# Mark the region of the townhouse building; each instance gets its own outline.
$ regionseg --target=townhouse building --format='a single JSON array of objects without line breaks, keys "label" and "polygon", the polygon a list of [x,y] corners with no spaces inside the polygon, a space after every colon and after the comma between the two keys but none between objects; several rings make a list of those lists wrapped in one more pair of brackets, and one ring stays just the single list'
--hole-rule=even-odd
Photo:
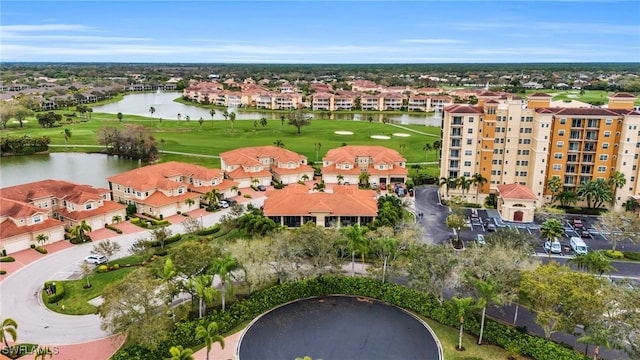
[{"label": "townhouse building", "polygon": [[64,227],[73,228],[83,220],[94,230],[104,228],[105,224],[110,224],[119,219],[124,219],[126,215],[126,206],[112,201],[110,190],[59,180],[44,180],[37,182],[19,185],[0,189],[0,197],[2,204],[0,211],[0,238],[4,243],[4,248],[13,251],[27,248],[33,243],[38,235],[43,234],[47,236],[49,242],[64,240]]},{"label": "townhouse building", "polygon": [[314,169],[308,165],[306,157],[286,149],[274,146],[258,146],[256,147],[249,147],[232,150],[220,154],[221,164],[222,170],[226,172],[228,178],[238,183],[241,188],[249,187],[253,185],[270,185],[272,180],[286,184],[296,183],[297,181],[306,179],[311,180],[314,176]]},{"label": "townhouse building", "polygon": [[213,189],[217,190],[226,197],[233,196],[237,183],[225,179],[222,170],[208,168],[196,165],[177,162],[169,162],[160,164],[145,166],[116,175],[108,178],[109,186],[116,201],[135,205],[138,213],[147,213],[159,217],[166,217],[174,215],[179,211],[186,212],[199,208],[202,196]]},{"label": "townhouse building", "polygon": [[638,186],[638,161],[640,141],[640,113],[633,109],[635,96],[628,94],[615,94],[610,96],[608,108],[576,108],[550,107],[551,96],[543,93],[532,93],[525,100],[517,96],[486,91],[478,94],[478,105],[451,105],[444,108],[440,177],[448,178],[465,178],[469,180],[479,173],[486,181],[466,188],[451,189],[443,194],[444,199],[458,194],[468,201],[482,203],[490,193],[500,194],[499,185],[519,184],[529,190],[530,194],[521,193],[523,201],[514,205],[524,208],[524,213],[507,220],[528,221],[533,215],[533,209],[551,201],[551,194],[546,188],[547,180],[558,176],[565,190],[574,190],[583,182],[600,179],[607,181],[617,170],[626,176],[626,185],[616,191],[614,208],[619,209],[627,199],[640,197],[640,190]]},{"label": "townhouse building", "polygon": [[323,158],[322,171],[322,180],[330,184],[344,183],[357,184],[360,182],[361,174],[366,174],[370,183],[386,184],[397,183],[405,183],[408,172],[406,168],[406,159],[400,155],[397,151],[381,146],[344,146],[329,150]]},{"label": "townhouse building", "polygon": [[361,190],[355,185],[333,187],[332,192],[311,192],[307,186],[298,184],[292,184],[281,190],[271,190],[267,191],[263,207],[264,215],[281,225],[289,227],[299,227],[311,221],[318,226],[327,227],[334,226],[349,226],[357,224],[363,226],[371,223],[378,214],[376,192],[372,190]]}]

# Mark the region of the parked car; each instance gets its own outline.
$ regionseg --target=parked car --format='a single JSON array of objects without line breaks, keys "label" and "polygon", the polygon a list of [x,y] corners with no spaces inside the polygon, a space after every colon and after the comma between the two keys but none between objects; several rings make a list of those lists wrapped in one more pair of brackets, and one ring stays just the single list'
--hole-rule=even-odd
[{"label": "parked car", "polygon": [[86,256],[84,259],[85,262],[92,264],[98,265],[105,264],[107,263],[107,259],[105,256],[101,255],[94,254],[92,255]]},{"label": "parked car", "polygon": [[484,235],[481,234],[477,234],[475,239],[476,243],[480,246],[484,246],[485,244],[485,240]]},{"label": "parked car", "polygon": [[375,190],[378,189],[378,185],[377,182],[372,182],[370,185],[371,189]]},{"label": "parked car", "polygon": [[221,201],[218,203],[218,207],[223,208],[228,208],[230,206],[228,202],[226,201]]},{"label": "parked car", "polygon": [[578,235],[579,234],[581,238],[593,238],[593,235],[586,230],[585,229],[581,229],[583,230],[578,231]]},{"label": "parked car", "polygon": [[259,191],[266,191],[266,187],[263,185],[258,185],[257,188]]},{"label": "parked car", "polygon": [[551,244],[551,245],[550,249],[552,253],[558,254],[562,253],[562,248],[561,243],[557,240],[559,239],[555,239]]},{"label": "parked car", "polygon": [[226,202],[231,206],[235,205],[236,203],[237,205],[237,200],[229,198],[224,198],[226,199],[222,199],[222,201]]}]

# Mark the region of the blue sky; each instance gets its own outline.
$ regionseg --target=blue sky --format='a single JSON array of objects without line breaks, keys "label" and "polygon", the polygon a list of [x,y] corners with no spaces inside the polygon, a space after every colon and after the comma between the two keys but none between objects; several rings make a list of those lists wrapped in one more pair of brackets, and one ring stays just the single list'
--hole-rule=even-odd
[{"label": "blue sky", "polygon": [[640,62],[640,2],[636,1],[439,1],[201,1],[20,1],[2,0],[0,4],[0,60],[5,61],[69,62],[168,62],[191,63],[495,63],[518,62]]}]

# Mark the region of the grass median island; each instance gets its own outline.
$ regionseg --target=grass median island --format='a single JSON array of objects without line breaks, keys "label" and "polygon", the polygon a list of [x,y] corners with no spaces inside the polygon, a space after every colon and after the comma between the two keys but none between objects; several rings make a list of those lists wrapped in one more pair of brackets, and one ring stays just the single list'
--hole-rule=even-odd
[{"label": "grass median island", "polygon": [[[228,120],[205,121],[201,127],[197,120],[162,120],[124,114],[123,122],[118,121],[115,114],[93,113],[90,121],[68,124],[63,121],[62,127],[48,128],[41,128],[35,119],[30,118],[23,128],[12,126],[1,133],[0,137],[13,136],[47,136],[51,138],[50,151],[100,151],[104,149],[98,143],[98,130],[104,126],[124,128],[125,124],[138,124],[149,128],[158,142],[160,151],[178,152],[190,154],[215,155],[240,147],[273,145],[278,139],[283,143],[285,148],[306,155],[310,161],[321,160],[328,150],[345,145],[381,145],[401,152],[408,162],[418,162],[425,161],[424,144],[439,139],[440,128],[415,125],[402,125],[402,129],[392,125],[376,122],[337,120],[312,120],[310,125],[302,127],[300,136],[295,127],[287,124],[281,125],[280,120],[269,120],[267,126],[255,125],[253,120],[236,120],[233,124]],[[199,157],[183,157],[190,162],[212,167],[219,166],[219,159]],[[369,138],[370,134],[390,136],[400,131],[410,133],[411,137],[393,137],[389,140],[379,141]],[[167,154],[162,156],[161,161],[175,160],[181,156]],[[69,129],[72,135],[65,148],[64,129]],[[335,131],[347,131],[355,133],[349,136],[336,135]],[[436,161],[435,152],[430,152],[430,161]],[[316,159],[316,142],[320,144]],[[417,132],[432,134],[433,136],[424,135]]]}]

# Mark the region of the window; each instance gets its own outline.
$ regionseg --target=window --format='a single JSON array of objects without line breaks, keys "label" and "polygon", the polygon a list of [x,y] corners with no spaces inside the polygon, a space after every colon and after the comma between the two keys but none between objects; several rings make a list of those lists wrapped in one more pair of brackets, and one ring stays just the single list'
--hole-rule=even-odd
[{"label": "window", "polygon": [[553,166],[553,170],[561,170],[561,164],[554,164]]},{"label": "window", "polygon": [[608,159],[608,155],[604,154],[602,155],[600,155],[599,158],[600,161],[607,161]]},{"label": "window", "polygon": [[468,134],[472,134],[473,132],[473,128],[468,128]]},{"label": "window", "polygon": [[178,194],[182,194],[183,192],[183,188],[178,188],[177,192]]},{"label": "window", "polygon": [[611,133],[611,131],[604,131],[604,137],[610,137]]},{"label": "window", "polygon": [[606,166],[598,166],[597,171],[600,173],[604,173],[606,170]]},{"label": "window", "polygon": [[85,203],[85,210],[89,210],[92,209],[92,205],[91,203],[87,203],[86,205]]},{"label": "window", "polygon": [[607,118],[605,122],[607,124],[605,125],[610,125],[612,124],[612,120],[611,118]]},{"label": "window", "polygon": [[472,145],[472,139],[467,139],[467,145]]},{"label": "window", "polygon": [[563,153],[555,153],[554,156],[555,159],[562,159],[563,157]]},{"label": "window", "polygon": [[383,165],[379,165],[379,170],[384,170],[385,166]]},{"label": "window", "polygon": [[565,118],[561,118],[560,120],[560,124],[566,124],[566,119]]},{"label": "window", "polygon": [[523,142],[523,144],[527,145],[531,144],[531,139],[524,139]]},{"label": "window", "polygon": [[36,224],[41,222],[42,221],[42,217],[39,215],[33,217],[33,222],[36,223]]},{"label": "window", "polygon": [[471,166],[471,161],[465,161],[464,164],[464,166]]},{"label": "window", "polygon": [[530,151],[528,150],[522,150],[522,155],[529,155],[530,153]]},{"label": "window", "polygon": [[472,151],[470,150],[465,150],[465,156],[470,156],[472,155]]},{"label": "window", "polygon": [[564,142],[562,141],[558,141],[557,143],[557,147],[560,148],[562,148],[564,144]]},{"label": "window", "polygon": [[564,136],[565,132],[564,130],[559,130],[558,132],[558,136]]},{"label": "window", "polygon": [[603,149],[608,149],[609,147],[609,143],[603,143],[602,146]]},{"label": "window", "polygon": [[468,121],[469,123],[473,123],[474,121],[474,117],[469,117]]},{"label": "window", "polygon": [[465,177],[470,177],[471,176],[470,172],[464,172],[463,175]]}]

